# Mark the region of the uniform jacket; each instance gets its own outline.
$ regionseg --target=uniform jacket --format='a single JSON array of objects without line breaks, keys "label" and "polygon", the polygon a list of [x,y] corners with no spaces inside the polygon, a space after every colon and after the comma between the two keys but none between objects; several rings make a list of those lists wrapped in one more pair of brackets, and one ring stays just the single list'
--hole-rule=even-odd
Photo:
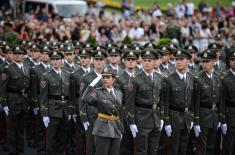
[{"label": "uniform jacket", "polygon": [[[100,87],[102,88],[98,88],[94,89],[83,98],[82,101],[83,102],[87,104],[88,103],[93,105],[97,108],[98,112],[107,115],[111,116],[112,115],[116,116],[120,116],[121,111],[122,99],[122,94],[120,90],[116,89],[115,90],[116,98],[114,98],[111,94],[105,87]],[[98,117],[95,121],[93,129],[92,134],[97,136],[113,138],[121,138],[121,135],[123,131],[123,126],[120,120],[109,120],[104,118]]]},{"label": "uniform jacket", "polygon": [[62,118],[65,116],[67,117],[71,112],[74,107],[74,106],[71,101],[71,92],[70,77],[70,73],[62,69],[61,70],[61,77],[52,69],[48,72],[44,73],[40,83],[40,102],[42,114],[44,116],[46,116],[58,118]]},{"label": "uniform jacket", "polygon": [[183,81],[180,77],[177,72],[175,72],[166,78],[166,87],[164,113],[165,111],[165,123],[167,124],[171,124],[172,127],[175,128],[181,129],[190,128],[192,119],[192,115],[193,103],[192,104],[193,96],[193,78],[192,74],[188,72],[186,75],[186,82]]}]

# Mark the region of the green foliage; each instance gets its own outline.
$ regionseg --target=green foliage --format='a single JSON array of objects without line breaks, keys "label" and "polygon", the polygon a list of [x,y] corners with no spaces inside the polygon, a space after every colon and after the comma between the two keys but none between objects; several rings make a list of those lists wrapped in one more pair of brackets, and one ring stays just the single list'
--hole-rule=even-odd
[{"label": "green foliage", "polygon": [[169,38],[162,38],[157,42],[157,46],[158,48],[163,45],[167,45],[171,43],[171,39]]},{"label": "green foliage", "polygon": [[122,44],[132,44],[132,40],[131,39],[127,34],[126,37],[123,39]]},{"label": "green foliage", "polygon": [[18,34],[14,32],[6,32],[2,34],[2,40],[6,41],[8,44],[12,44],[12,45],[20,43],[21,40]]},{"label": "green foliage", "polygon": [[95,46],[97,43],[96,39],[90,34],[87,40],[87,43],[89,43]]},{"label": "green foliage", "polygon": [[172,39],[175,38],[179,40],[180,40],[181,36],[181,29],[179,25],[173,24],[169,24],[168,26],[167,24],[166,30],[165,37]]}]

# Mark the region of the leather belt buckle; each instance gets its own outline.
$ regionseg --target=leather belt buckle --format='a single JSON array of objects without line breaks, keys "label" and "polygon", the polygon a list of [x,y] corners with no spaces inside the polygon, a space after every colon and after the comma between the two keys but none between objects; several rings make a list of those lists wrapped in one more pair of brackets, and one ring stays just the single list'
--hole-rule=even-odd
[{"label": "leather belt buckle", "polygon": [[153,110],[156,110],[157,106],[156,104],[153,104],[153,108],[152,106]]},{"label": "leather belt buckle", "polygon": [[212,109],[213,111],[217,110],[217,108],[215,104],[213,106],[212,104]]},{"label": "leather belt buckle", "polygon": [[184,112],[187,113],[189,112],[189,108],[185,108]]}]

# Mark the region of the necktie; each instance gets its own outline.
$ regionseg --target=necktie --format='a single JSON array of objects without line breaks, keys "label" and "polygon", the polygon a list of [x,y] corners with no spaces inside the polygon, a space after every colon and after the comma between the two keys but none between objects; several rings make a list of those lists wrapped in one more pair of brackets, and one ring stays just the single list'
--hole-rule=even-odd
[{"label": "necktie", "polygon": [[183,80],[186,85],[186,77],[184,75],[182,79]]},{"label": "necktie", "polygon": [[151,73],[150,75],[149,73],[148,77],[152,82],[153,79]]},{"label": "necktie", "polygon": [[24,69],[22,64],[21,69],[21,70],[24,75]]},{"label": "necktie", "polygon": [[111,90],[110,92],[114,99],[116,99],[116,95],[114,91],[115,90]]}]

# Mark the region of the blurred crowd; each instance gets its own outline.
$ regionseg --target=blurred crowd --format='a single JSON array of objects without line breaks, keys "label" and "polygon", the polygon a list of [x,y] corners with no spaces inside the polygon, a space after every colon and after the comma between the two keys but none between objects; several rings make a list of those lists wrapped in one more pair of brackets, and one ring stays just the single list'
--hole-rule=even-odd
[{"label": "blurred crowd", "polygon": [[201,1],[197,7],[191,0],[185,2],[181,2],[174,6],[169,2],[165,11],[157,3],[153,3],[153,7],[148,10],[134,10],[134,4],[122,3],[122,13],[114,13],[105,11],[105,6],[100,2],[90,5],[88,12],[85,16],[81,16],[78,14],[69,19],[65,19],[52,12],[48,12],[43,8],[38,7],[37,9],[24,14],[20,6],[16,10],[16,16],[14,20],[13,17],[12,8],[7,5],[2,4],[0,11],[0,33],[4,32],[4,25],[7,23],[11,25],[14,31],[18,33],[21,39],[26,40],[45,40],[52,41],[56,40],[62,42],[66,40],[77,40],[82,42],[87,41],[90,36],[95,39],[97,43],[104,43],[108,42],[121,43],[127,35],[133,42],[144,43],[151,41],[157,43],[160,38],[166,37],[166,27],[173,24],[180,26],[181,35],[179,38],[175,38],[175,43],[184,46],[192,43],[201,51],[207,48],[208,44],[214,41],[214,37],[218,34],[222,35],[223,44],[229,46],[230,37],[234,33],[235,21],[234,13],[235,9],[235,5],[234,1],[229,5],[223,8],[218,2],[216,7],[212,8],[207,4]]}]

